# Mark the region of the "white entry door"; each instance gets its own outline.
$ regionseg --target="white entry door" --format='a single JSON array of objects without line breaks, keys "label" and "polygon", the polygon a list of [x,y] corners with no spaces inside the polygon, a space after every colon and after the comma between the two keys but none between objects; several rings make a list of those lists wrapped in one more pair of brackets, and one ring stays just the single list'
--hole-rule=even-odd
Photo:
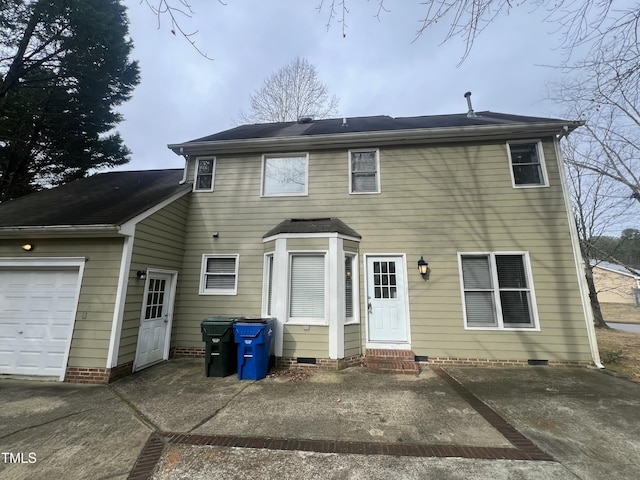
[{"label": "white entry door", "polygon": [[383,257],[367,257],[367,292],[368,340],[373,342],[390,343],[402,343],[408,341],[408,330],[406,310],[406,290],[403,257],[399,256],[385,256]]},{"label": "white entry door", "polygon": [[172,284],[172,275],[167,273],[149,272],[146,285],[139,332],[136,359],[134,365],[134,370],[139,370],[167,359],[170,309],[173,304],[171,297],[173,293]]}]

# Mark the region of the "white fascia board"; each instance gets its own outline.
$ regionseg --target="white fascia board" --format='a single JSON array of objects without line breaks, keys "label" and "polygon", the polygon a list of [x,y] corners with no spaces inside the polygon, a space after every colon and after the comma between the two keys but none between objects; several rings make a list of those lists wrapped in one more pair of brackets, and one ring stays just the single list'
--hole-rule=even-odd
[{"label": "white fascia board", "polygon": [[565,124],[555,122],[540,122],[527,124],[481,125],[458,127],[450,127],[376,131],[300,136],[257,138],[234,140],[190,142],[179,144],[171,144],[167,146],[177,154],[220,154],[253,151],[262,152],[316,148],[332,148],[369,146],[374,142],[377,146],[406,144],[414,142],[425,143],[436,143],[448,141],[460,142],[499,139],[517,139],[565,134],[580,125],[570,121]]},{"label": "white fascia board", "polygon": [[116,236],[119,230],[117,225],[103,224],[95,225],[64,225],[42,226],[26,226],[4,227],[0,228],[0,238],[15,237],[19,237],[27,235],[31,237],[38,237],[67,236],[71,235],[76,236]]},{"label": "white fascia board", "polygon": [[119,231],[121,235],[132,236],[134,233],[136,224],[147,218],[175,201],[185,195],[191,192],[191,189],[185,189],[185,190],[177,193],[136,216],[119,226]]},{"label": "white fascia board", "polygon": [[362,240],[359,238],[337,233],[338,232],[319,232],[315,233],[282,233],[263,238],[263,243],[265,243],[276,240],[281,239],[295,239],[318,238],[338,238],[351,241],[359,242]]}]

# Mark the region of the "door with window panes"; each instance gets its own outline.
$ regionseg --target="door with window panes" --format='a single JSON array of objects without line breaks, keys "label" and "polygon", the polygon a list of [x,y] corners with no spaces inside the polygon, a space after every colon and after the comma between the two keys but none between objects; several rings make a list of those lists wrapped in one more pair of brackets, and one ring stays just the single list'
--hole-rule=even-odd
[{"label": "door with window panes", "polygon": [[372,342],[408,342],[408,330],[405,299],[405,284],[403,258],[399,256],[387,256],[383,257],[367,257],[367,296],[368,340]]},{"label": "door with window panes", "polygon": [[167,357],[166,353],[168,329],[170,299],[171,291],[171,275],[165,273],[149,272],[146,284],[144,301],[139,332],[135,364],[134,369],[139,370],[163,360]]}]

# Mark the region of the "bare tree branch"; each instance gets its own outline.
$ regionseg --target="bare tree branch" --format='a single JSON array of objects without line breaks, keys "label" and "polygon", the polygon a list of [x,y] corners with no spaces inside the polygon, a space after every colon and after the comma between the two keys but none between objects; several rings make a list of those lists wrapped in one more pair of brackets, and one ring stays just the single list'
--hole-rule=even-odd
[{"label": "bare tree branch", "polygon": [[267,78],[259,89],[250,95],[250,109],[248,113],[241,111],[239,115],[241,121],[245,123],[296,121],[302,117],[327,118],[337,113],[338,99],[335,95],[330,97],[326,86],[319,81],[315,67],[304,58],[296,58],[295,60]]}]

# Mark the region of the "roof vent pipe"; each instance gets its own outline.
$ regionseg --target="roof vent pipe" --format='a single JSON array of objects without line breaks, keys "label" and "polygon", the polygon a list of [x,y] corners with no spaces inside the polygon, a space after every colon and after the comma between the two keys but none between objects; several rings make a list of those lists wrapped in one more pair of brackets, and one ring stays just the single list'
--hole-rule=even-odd
[{"label": "roof vent pipe", "polygon": [[471,100],[471,92],[469,91],[464,94],[464,96],[467,100],[468,109],[467,116],[468,117],[472,118],[473,117],[477,117],[472,107]]}]

